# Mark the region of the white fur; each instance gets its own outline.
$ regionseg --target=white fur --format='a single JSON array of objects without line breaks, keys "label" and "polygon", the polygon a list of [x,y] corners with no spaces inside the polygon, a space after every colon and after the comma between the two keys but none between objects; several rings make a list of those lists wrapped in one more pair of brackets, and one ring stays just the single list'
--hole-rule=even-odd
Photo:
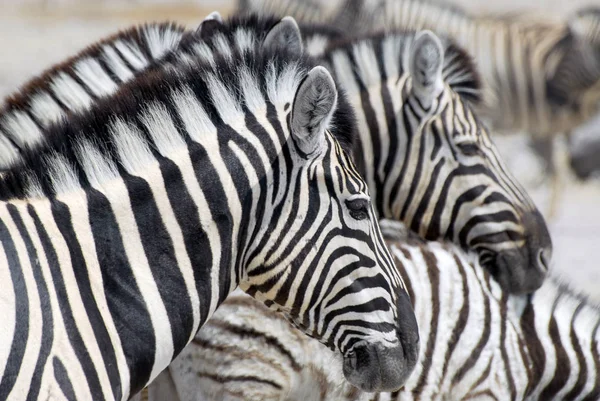
[{"label": "white fur", "polygon": [[239,29],[235,30],[234,37],[234,41],[239,51],[243,53],[243,52],[250,51],[255,48],[256,44],[256,38],[252,33],[245,29]]},{"label": "white fur", "polygon": [[87,179],[94,188],[98,189],[102,189],[111,181],[120,177],[117,166],[110,159],[103,155],[99,149],[92,143],[86,140],[80,140],[77,145],[77,155],[78,161],[82,167],[86,175]]},{"label": "white fur", "polygon": [[177,130],[172,119],[164,105],[157,103],[152,103],[145,109],[140,118],[152,138],[158,152],[163,156],[174,155],[182,151],[186,151],[187,147],[184,140]]},{"label": "white fur", "polygon": [[37,125],[26,113],[19,111],[15,111],[10,114],[5,116],[3,120],[0,120],[0,125],[5,133],[9,135],[19,146],[29,146],[37,144],[43,139],[41,131]]},{"label": "white fur", "polygon": [[20,159],[20,154],[18,150],[3,133],[4,132],[0,131],[0,169],[7,169]]},{"label": "white fur", "polygon": [[118,50],[131,66],[137,70],[143,70],[149,63],[139,48],[135,44],[121,40],[117,40],[114,44],[114,47]]},{"label": "white fur", "polygon": [[[11,349],[15,328],[16,316],[16,308],[15,291],[11,275],[10,269],[3,267],[0,271],[0,282],[3,283],[3,289],[0,293],[0,320],[2,323],[3,330],[0,330],[0,377],[2,377],[5,369],[5,364],[1,363],[3,361],[8,361],[8,357]],[[6,254],[0,242],[0,266],[9,266]]]},{"label": "white fur", "polygon": [[46,127],[52,123],[56,122],[63,118],[65,114],[63,110],[49,94],[45,92],[39,92],[31,97],[30,105],[31,111],[37,120],[45,127]]},{"label": "white fur", "polygon": [[120,162],[128,173],[133,174],[144,171],[157,163],[157,162],[142,135],[137,128],[127,123],[120,118],[116,118],[110,125],[110,130],[117,149]]},{"label": "white fur", "polygon": [[220,56],[224,56],[227,60],[232,61],[233,54],[232,54],[230,45],[228,40],[222,33],[218,33],[213,35],[211,39],[212,42],[215,46],[215,53],[219,54]]},{"label": "white fur", "polygon": [[126,82],[134,77],[133,73],[127,66],[120,57],[114,48],[108,45],[103,45],[103,54],[102,56],[111,70],[122,82]]},{"label": "white fur", "polygon": [[81,186],[76,173],[73,167],[65,157],[57,153],[54,153],[47,157],[45,161],[48,171],[48,176],[50,177],[55,193],[63,193],[72,192],[81,189]]},{"label": "white fur", "polygon": [[117,92],[118,86],[110,77],[96,59],[90,58],[86,58],[77,62],[74,66],[74,70],[77,75],[94,94],[99,97]]},{"label": "white fur", "polygon": [[160,29],[156,26],[149,26],[144,29],[144,35],[152,57],[155,60],[160,58],[167,53],[176,48],[180,41],[183,34],[177,30],[171,29]]},{"label": "white fur", "polygon": [[59,72],[52,80],[50,87],[55,94],[70,110],[75,111],[85,110],[90,107],[92,103],[92,99],[78,83],[72,78],[63,72]]}]

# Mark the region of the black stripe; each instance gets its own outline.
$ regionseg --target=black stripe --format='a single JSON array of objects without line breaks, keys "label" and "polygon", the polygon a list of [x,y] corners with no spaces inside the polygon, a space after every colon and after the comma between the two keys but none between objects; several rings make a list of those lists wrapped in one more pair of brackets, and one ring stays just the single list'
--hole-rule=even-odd
[{"label": "black stripe", "polygon": [[453,386],[460,382],[469,371],[470,369],[474,367],[481,356],[481,354],[489,340],[491,332],[491,319],[490,298],[484,293],[482,294],[484,301],[484,316],[483,331],[476,346],[473,348],[473,352],[452,378],[451,385]]},{"label": "black stripe", "polygon": [[10,272],[15,295],[15,332],[9,355],[6,361],[5,371],[0,379],[0,399],[7,399],[13,388],[19,373],[28,339],[29,331],[29,303],[26,285],[21,265],[15,245],[9,231],[0,218],[0,240],[8,261],[8,268]]},{"label": "black stripe", "polygon": [[87,192],[90,223],[98,254],[98,261],[102,273],[104,289],[108,306],[116,327],[130,372],[130,389],[144,381],[144,373],[148,376],[154,364],[155,346],[156,340],[147,306],[140,292],[124,249],[123,238],[109,202],[103,194],[89,187]]},{"label": "black stripe", "polygon": [[507,337],[506,333],[509,322],[507,316],[507,299],[508,297],[506,293],[504,293],[501,298],[499,303],[500,307],[500,322],[501,327],[500,340],[500,347],[501,355],[503,362],[504,366],[506,367],[505,372],[507,382],[505,385],[509,388],[511,396],[511,400],[516,400],[516,388],[513,376],[513,372],[510,368],[510,364],[509,357],[507,351]]},{"label": "black stripe", "polygon": [[591,350],[592,358],[594,362],[595,372],[594,385],[591,392],[584,398],[584,401],[597,401],[600,397],[600,355],[598,349],[599,343],[597,337],[599,331],[600,325],[600,319],[596,324],[591,334],[590,348]]},{"label": "black stripe", "polygon": [[572,316],[570,328],[570,340],[578,362],[579,372],[576,383],[571,390],[565,397],[566,400],[576,399],[582,391],[586,384],[588,375],[585,357],[575,329],[575,320],[581,310],[584,306],[584,304],[580,303]]},{"label": "black stripe", "polygon": [[225,375],[206,373],[197,373],[198,377],[211,379],[212,380],[225,385],[229,382],[249,382],[268,385],[282,391],[283,387],[281,385],[273,381],[258,377],[254,376],[244,375],[239,375],[235,376],[229,375]]},{"label": "black stripe", "polygon": [[[418,188],[422,186],[420,179],[423,171],[423,165],[425,156],[426,140],[427,135],[420,135],[420,143],[415,167],[414,168],[414,174],[407,182],[409,185],[408,191],[399,219],[404,221],[409,208],[413,203],[413,198]],[[443,164],[443,160],[441,160],[436,167],[439,169]],[[411,149],[407,148],[407,156],[411,153]],[[414,163],[414,158],[410,161]],[[422,131],[426,131],[425,127]],[[436,177],[433,177],[435,181]]]},{"label": "black stripe", "polygon": [[[175,257],[175,252],[172,240],[162,220],[161,215],[149,184],[144,179],[124,173],[122,176],[126,187],[142,245],[151,271],[167,313],[169,320],[173,344],[178,349],[182,349],[188,341],[193,325],[191,305],[189,295]],[[132,395],[136,393],[147,384],[151,371],[137,370],[140,375],[131,390]],[[161,339],[157,339],[156,346],[160,346]]]},{"label": "black stripe", "polygon": [[[454,236],[455,224],[459,212],[464,204],[472,202],[480,196],[487,188],[485,185],[477,185],[477,186],[470,188],[458,196],[453,203],[450,217],[448,221],[450,222],[444,234],[445,237],[452,240]],[[446,204],[447,196],[440,194],[437,200],[428,230],[425,238],[436,239],[442,236],[441,229],[442,216],[447,209]]]},{"label": "black stripe", "polygon": [[440,280],[439,273],[435,256],[430,251],[424,249],[422,253],[426,265],[430,283],[431,293],[431,303],[432,307],[428,339],[424,355],[421,374],[416,384],[413,388],[413,392],[417,393],[421,393],[423,389],[427,384],[426,382],[432,366],[432,357],[434,352],[437,339],[440,307]]},{"label": "black stripe", "polygon": [[527,387],[525,392],[525,396],[530,395],[540,382],[543,375],[545,364],[546,366],[546,353],[538,335],[535,324],[535,310],[531,301],[530,301],[525,308],[520,320],[520,327],[526,342],[529,356],[531,360],[531,370]]},{"label": "black stripe", "polygon": [[29,211],[34,222],[45,254],[47,258],[58,302],[69,341],[85,375],[86,381],[92,395],[95,396],[100,396],[102,392],[98,375],[91,358],[76,324],[76,318],[73,313],[69,300],[65,283],[63,279],[63,269],[70,269],[77,270],[80,266],[61,266],[59,262],[58,257],[51,239],[34,209]]},{"label": "black stripe", "polygon": [[553,377],[540,394],[540,399],[545,400],[553,400],[556,395],[566,384],[569,378],[569,372],[572,367],[567,354],[561,341],[557,323],[555,317],[555,304],[551,320],[549,323],[549,334],[556,353],[555,358],[556,365]]},{"label": "black stripe", "polygon": [[[444,166],[446,160],[442,159],[435,165],[432,173],[427,179],[428,183],[426,189],[421,198],[412,220],[411,226],[411,230],[416,233],[420,232],[420,225],[428,223],[424,217],[435,189],[439,181],[440,172]],[[416,187],[422,187],[422,183],[416,185],[416,180],[421,179],[418,176],[413,183]],[[436,238],[427,238],[430,239],[438,239]]]},{"label": "black stripe", "polygon": [[[69,248],[72,265],[77,267],[73,271],[78,284],[79,292],[97,343],[101,352],[115,399],[120,399],[122,395],[120,390],[121,388],[120,376],[117,367],[117,361],[116,356],[109,333],[95,300],[84,256],[72,223],[70,209],[63,203],[56,200],[52,203],[52,210],[55,222]],[[31,216],[36,213],[30,205],[28,209]]]},{"label": "black stripe", "polygon": [[[302,367],[292,354],[279,339],[268,332],[259,331],[251,327],[244,327],[237,325],[218,319],[212,319],[210,323],[211,327],[216,327],[223,331],[226,331],[240,338],[240,341],[249,338],[263,342],[270,348],[274,348],[288,360],[293,370],[297,372],[301,371]],[[201,338],[197,337],[192,342],[203,347],[211,346],[209,347],[224,350],[215,344],[209,342]]]},{"label": "black stripe", "polygon": [[65,367],[56,355],[53,359],[54,376],[63,394],[68,401],[77,401],[73,387]]},{"label": "black stripe", "polygon": [[463,333],[468,321],[470,310],[469,303],[470,297],[468,280],[461,260],[455,255],[453,255],[453,259],[460,274],[462,285],[462,294],[463,303],[456,317],[456,322],[449,339],[444,359],[444,364],[441,377],[446,377],[447,371],[451,357]]},{"label": "black stripe", "polygon": [[52,347],[54,330],[52,311],[52,307],[47,286],[42,273],[37,253],[31,238],[21,218],[17,209],[12,205],[7,205],[7,208],[26,247],[29,259],[32,264],[32,272],[36,282],[36,287],[39,295],[42,318],[42,332],[40,342],[40,349],[38,357],[27,397],[27,400],[37,400],[39,392],[43,372]]}]

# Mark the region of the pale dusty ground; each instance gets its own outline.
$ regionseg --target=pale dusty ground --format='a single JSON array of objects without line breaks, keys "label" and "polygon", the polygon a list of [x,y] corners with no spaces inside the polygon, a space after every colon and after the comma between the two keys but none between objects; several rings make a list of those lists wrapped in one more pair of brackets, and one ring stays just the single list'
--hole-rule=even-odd
[{"label": "pale dusty ground", "polygon": [[[194,26],[209,12],[216,8],[226,13],[234,2],[217,0],[189,1],[182,5],[160,0],[147,1],[39,0],[0,0],[0,96],[8,95],[27,79],[89,44],[94,41],[136,22],[171,19]],[[600,180],[578,183],[567,171],[562,178],[563,185],[558,211],[550,224],[555,247],[553,268],[568,278],[574,285],[600,301],[600,257],[596,252],[600,247]],[[580,6],[593,4],[600,5],[600,0],[499,0],[495,2],[476,0],[454,0],[459,4],[478,11],[489,12],[539,9],[543,13],[559,18]],[[506,155],[510,156],[509,163],[517,176],[526,184],[536,180],[539,175],[539,164],[527,149],[523,137],[514,136],[510,138],[499,138],[497,141]],[[548,186],[539,186],[533,192],[534,198],[543,209],[547,204]],[[583,129],[592,132],[600,128],[600,117]]]}]

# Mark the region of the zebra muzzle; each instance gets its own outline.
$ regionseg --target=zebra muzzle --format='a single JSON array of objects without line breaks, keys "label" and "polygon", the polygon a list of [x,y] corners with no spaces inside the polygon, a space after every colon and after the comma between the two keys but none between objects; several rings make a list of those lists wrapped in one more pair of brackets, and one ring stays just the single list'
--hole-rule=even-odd
[{"label": "zebra muzzle", "polygon": [[416,364],[419,352],[419,337],[417,324],[410,301],[407,295],[402,292],[398,304],[399,323],[398,336],[398,342],[393,345],[371,344],[357,345],[348,354],[344,356],[343,371],[346,378],[351,384],[366,392],[372,392],[393,391],[398,389],[406,383]]}]

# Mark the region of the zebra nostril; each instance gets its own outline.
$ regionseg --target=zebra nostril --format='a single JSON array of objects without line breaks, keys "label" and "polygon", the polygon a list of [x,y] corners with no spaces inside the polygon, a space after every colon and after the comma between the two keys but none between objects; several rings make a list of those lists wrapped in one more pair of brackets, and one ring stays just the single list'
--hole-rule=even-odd
[{"label": "zebra nostril", "polygon": [[551,251],[545,248],[538,250],[538,266],[544,271],[548,271],[550,263],[551,257]]}]

